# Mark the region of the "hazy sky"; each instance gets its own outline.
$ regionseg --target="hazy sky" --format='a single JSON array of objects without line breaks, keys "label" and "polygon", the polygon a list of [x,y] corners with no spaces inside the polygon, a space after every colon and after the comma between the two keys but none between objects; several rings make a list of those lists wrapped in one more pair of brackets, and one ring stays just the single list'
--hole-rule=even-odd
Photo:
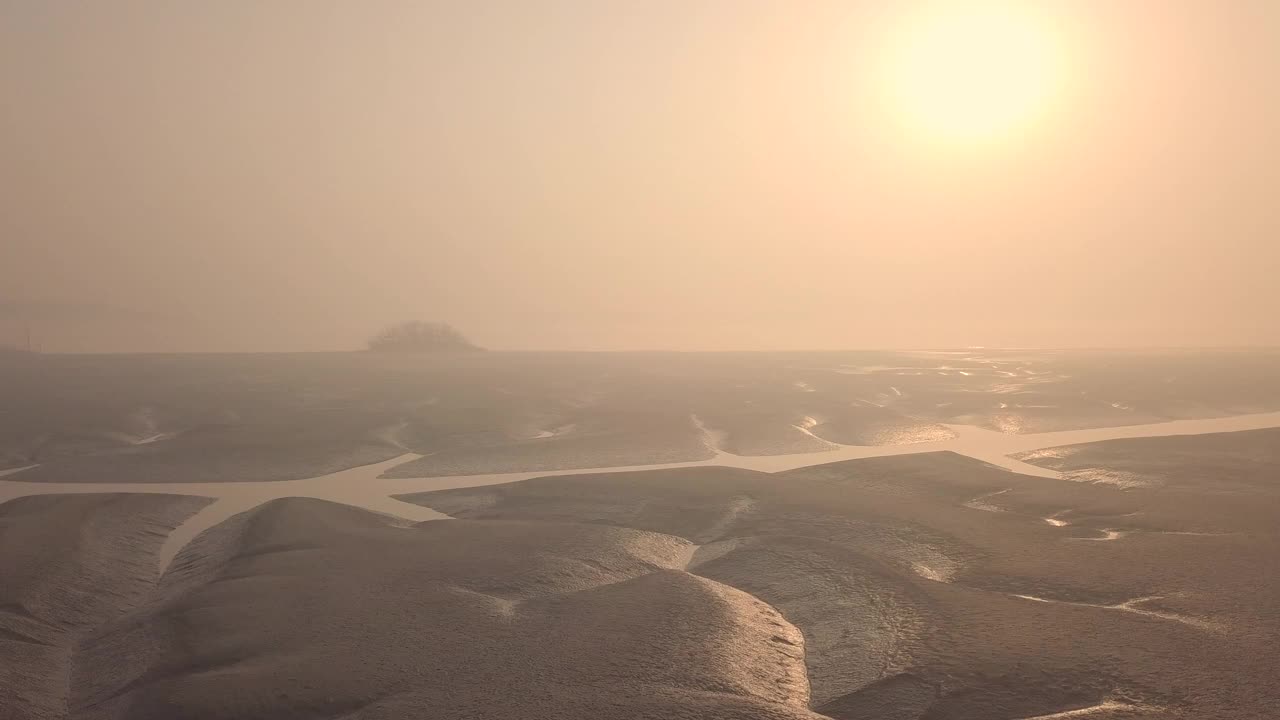
[{"label": "hazy sky", "polygon": [[895,54],[930,3],[781,0],[273,0],[0,0],[0,336],[13,336],[28,315],[47,349],[250,350],[351,348],[384,322],[412,318],[451,320],[488,347],[528,349],[687,349],[1280,344],[1280,3],[1273,0],[1024,0],[1061,60],[1037,116],[982,142],[947,141],[911,125],[892,104]]}]

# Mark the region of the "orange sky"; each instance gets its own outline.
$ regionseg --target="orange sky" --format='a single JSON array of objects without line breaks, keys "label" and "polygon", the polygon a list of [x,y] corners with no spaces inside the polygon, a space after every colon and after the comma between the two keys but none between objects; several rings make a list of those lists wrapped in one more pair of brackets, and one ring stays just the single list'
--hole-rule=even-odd
[{"label": "orange sky", "polygon": [[977,147],[931,143],[885,104],[883,61],[912,3],[747,0],[360,2],[221,0],[217,2],[0,0],[0,340],[31,320],[48,350],[303,350],[355,348],[379,324],[409,318],[450,320],[490,347],[529,349],[751,349],[986,346],[1280,345],[1280,200],[1280,3],[1263,0],[1066,0],[1029,4],[1061,43],[1065,73],[1042,117]]}]

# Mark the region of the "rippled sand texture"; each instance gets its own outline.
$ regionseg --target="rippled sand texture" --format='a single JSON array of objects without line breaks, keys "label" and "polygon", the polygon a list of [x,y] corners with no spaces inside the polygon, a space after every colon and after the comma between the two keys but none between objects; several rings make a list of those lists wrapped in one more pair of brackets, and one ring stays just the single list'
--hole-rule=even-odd
[{"label": "rippled sand texture", "polygon": [[[72,626],[68,643],[51,630],[30,630],[33,639],[3,639],[0,668],[24,667],[31,675],[5,685],[21,691],[0,696],[0,717],[67,717],[98,719],[236,718],[242,720],[438,717],[503,718],[810,718],[802,635],[774,609],[739,590],[684,571],[691,544],[675,536],[608,526],[515,521],[399,523],[366,511],[316,500],[288,499],[255,508],[210,530],[184,551],[158,585],[141,570],[117,576],[83,564],[58,583],[59,592],[93,590],[112,613],[48,603],[39,597],[45,586],[32,586],[10,606],[31,627]],[[158,502],[155,498],[115,497],[84,510],[88,497],[40,498],[52,513],[82,512],[90,529],[108,512],[101,503]],[[6,523],[21,522],[33,500],[3,506]],[[24,657],[46,649],[42,632],[58,642],[39,666]],[[113,570],[145,564],[150,545]],[[66,527],[43,535],[55,542],[78,532]]]},{"label": "rippled sand texture", "polygon": [[[777,608],[804,633],[814,709],[836,719],[871,718],[1270,718],[1280,682],[1274,668],[1280,665],[1280,577],[1270,570],[1279,556],[1280,462],[1266,459],[1280,444],[1280,430],[1117,442],[1075,448],[1072,456],[1100,464],[1119,456],[1137,471],[1169,479],[1158,487],[1130,489],[1018,475],[946,453],[849,461],[771,475],[731,469],[690,469],[537,479],[505,485],[434,492],[406,498],[457,517],[548,522],[584,521],[667,533],[699,544],[691,571],[744,590]],[[1121,533],[1111,542],[1078,542],[1110,532]],[[1044,521],[1053,516],[1071,518],[1060,526]]]},{"label": "rippled sand texture", "polygon": [[[1280,591],[1271,566],[1278,549],[1276,463],[1261,460],[1280,440],[1279,430],[1075,446],[1070,454],[1096,464],[1118,451],[1137,472],[1161,475],[1166,447],[1203,458],[1196,472],[1180,469],[1177,481],[1133,489],[1016,474],[947,452],[846,461],[774,474],[712,467],[565,476],[423,493],[401,498],[463,520],[421,523],[318,500],[278,499],[224,520],[188,543],[158,581],[154,569],[166,535],[206,501],[165,495],[87,494],[20,498],[0,506],[0,566],[4,573],[0,666],[14,692],[0,698],[0,716],[20,718],[391,718],[395,717],[738,718],[853,718],[1268,718],[1277,686]],[[1112,542],[1080,541],[1117,532]]]},{"label": "rippled sand texture", "polygon": [[71,677],[83,640],[98,629],[149,602],[158,579],[155,556],[166,537],[175,527],[210,501],[201,498],[155,495],[88,494],[73,496],[37,496],[22,498],[0,505],[0,717],[15,720],[69,717],[74,687]]}]

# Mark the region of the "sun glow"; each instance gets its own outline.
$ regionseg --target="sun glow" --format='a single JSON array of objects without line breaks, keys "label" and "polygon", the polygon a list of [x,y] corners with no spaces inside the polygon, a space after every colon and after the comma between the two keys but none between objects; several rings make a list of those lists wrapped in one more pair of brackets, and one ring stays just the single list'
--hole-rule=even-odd
[{"label": "sun glow", "polygon": [[1062,63],[1059,42],[1047,19],[1033,15],[1027,2],[985,2],[970,0],[925,3],[906,23],[887,54],[888,65],[884,78],[890,103],[911,132],[935,141],[964,144],[986,143],[1022,130],[1045,112],[1061,81]]}]

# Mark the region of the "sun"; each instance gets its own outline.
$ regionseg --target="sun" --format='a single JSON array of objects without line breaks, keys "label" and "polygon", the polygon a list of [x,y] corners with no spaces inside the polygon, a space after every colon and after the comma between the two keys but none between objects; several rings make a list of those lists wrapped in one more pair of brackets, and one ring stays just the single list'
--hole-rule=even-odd
[{"label": "sun", "polygon": [[924,3],[903,25],[900,35],[891,42],[884,79],[891,106],[911,132],[929,140],[963,144],[986,143],[1011,135],[1032,123],[1046,111],[1061,82],[1062,69],[1059,42],[1048,20],[1031,13],[1032,3],[969,0]]}]

